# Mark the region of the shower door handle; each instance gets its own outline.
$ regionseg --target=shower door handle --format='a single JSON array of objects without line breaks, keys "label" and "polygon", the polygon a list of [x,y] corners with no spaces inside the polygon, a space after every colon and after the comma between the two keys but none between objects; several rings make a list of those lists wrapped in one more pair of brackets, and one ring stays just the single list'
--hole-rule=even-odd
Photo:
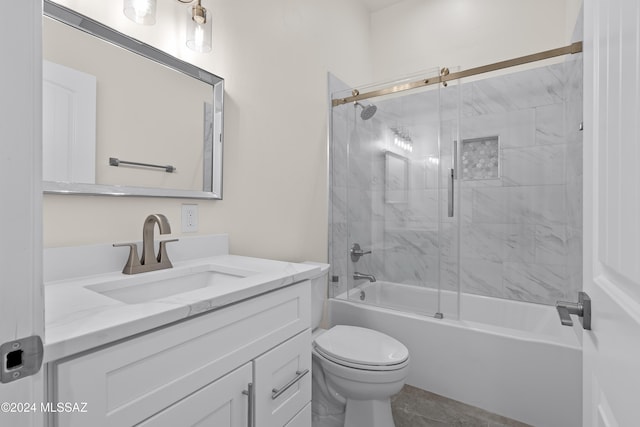
[{"label": "shower door handle", "polygon": [[447,176],[448,186],[448,217],[454,217],[454,169],[450,168],[448,172],[448,178]]}]

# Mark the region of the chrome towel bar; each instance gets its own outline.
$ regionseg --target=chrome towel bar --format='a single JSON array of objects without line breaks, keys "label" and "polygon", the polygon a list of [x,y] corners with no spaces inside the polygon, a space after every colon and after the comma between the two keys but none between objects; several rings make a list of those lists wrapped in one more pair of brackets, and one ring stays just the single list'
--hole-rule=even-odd
[{"label": "chrome towel bar", "polygon": [[129,165],[157,168],[164,169],[168,173],[172,173],[176,171],[175,167],[171,165],[160,165],[144,163],[139,162],[125,161],[117,158],[111,157],[109,159],[109,165],[112,166]]}]

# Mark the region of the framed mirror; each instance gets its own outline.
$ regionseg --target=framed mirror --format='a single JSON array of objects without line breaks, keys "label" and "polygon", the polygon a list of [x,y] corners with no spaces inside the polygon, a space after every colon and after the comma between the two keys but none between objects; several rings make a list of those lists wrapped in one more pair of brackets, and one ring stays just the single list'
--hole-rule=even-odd
[{"label": "framed mirror", "polygon": [[222,199],[222,170],[224,82],[222,78],[127,36],[72,10],[45,0],[43,23],[43,185],[44,193]]},{"label": "framed mirror", "polygon": [[409,163],[409,159],[405,157],[389,151],[384,151],[385,161],[385,202],[390,204],[399,203],[407,203],[408,199]]}]

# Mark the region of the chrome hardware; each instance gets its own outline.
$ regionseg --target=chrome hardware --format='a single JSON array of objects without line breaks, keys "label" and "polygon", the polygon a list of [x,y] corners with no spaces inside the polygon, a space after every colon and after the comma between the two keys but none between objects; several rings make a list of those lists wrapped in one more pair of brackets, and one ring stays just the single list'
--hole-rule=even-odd
[{"label": "chrome hardware", "polygon": [[118,158],[110,157],[109,160],[109,165],[117,167],[121,165],[129,165],[164,169],[168,173],[172,173],[176,171],[175,167],[171,165],[161,165],[144,163],[138,162],[119,160]]},{"label": "chrome hardware", "polygon": [[272,399],[274,400],[276,399],[283,393],[292,386],[299,381],[308,373],[309,373],[309,369],[305,369],[304,371],[296,371],[296,376],[290,381],[280,389],[274,388],[272,390]]},{"label": "chrome hardware", "polygon": [[455,173],[453,168],[450,168],[448,174],[447,181],[448,179],[448,217],[454,217],[454,177]]},{"label": "chrome hardware", "polygon": [[364,255],[373,253],[370,251],[363,251],[360,246],[359,243],[354,243],[351,249],[350,250],[350,254],[352,262],[356,262]]},{"label": "chrome hardware", "polygon": [[248,427],[255,427],[255,389],[253,383],[248,383],[248,390],[242,390],[242,394],[248,396],[248,424],[247,422]]},{"label": "chrome hardware", "polygon": [[172,268],[166,249],[166,243],[178,241],[178,239],[165,240],[160,242],[158,254],[155,254],[154,231],[155,225],[158,224],[160,234],[171,234],[171,229],[168,220],[163,214],[154,214],[148,216],[145,220],[143,227],[143,250],[142,258],[138,257],[137,245],[133,243],[113,244],[114,247],[128,246],[130,249],[129,256],[123,270],[123,274],[133,274],[164,269]]},{"label": "chrome hardware", "polygon": [[570,316],[572,314],[577,315],[582,325],[584,330],[591,330],[591,298],[584,292],[578,292],[578,301],[577,303],[561,301],[556,301],[556,306],[562,325],[567,326],[573,326],[573,322]]},{"label": "chrome hardware", "polygon": [[0,370],[0,383],[7,383],[36,374],[41,368],[43,357],[43,345],[40,336],[35,335],[24,338],[7,342],[0,346],[0,352],[2,363]]},{"label": "chrome hardware", "polygon": [[370,281],[368,282],[376,282],[376,279],[374,275],[360,273],[358,272],[354,272],[353,277],[354,280],[366,279]]}]

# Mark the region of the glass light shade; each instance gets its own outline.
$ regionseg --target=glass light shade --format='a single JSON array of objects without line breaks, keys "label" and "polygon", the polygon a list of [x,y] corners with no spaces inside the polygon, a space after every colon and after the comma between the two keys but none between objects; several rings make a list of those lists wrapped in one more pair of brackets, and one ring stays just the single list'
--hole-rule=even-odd
[{"label": "glass light shade", "polygon": [[154,25],[156,22],[156,0],[124,0],[123,9],[124,14],[132,21],[138,24],[149,25]]},{"label": "glass light shade", "polygon": [[186,45],[192,50],[202,53],[210,52],[212,49],[212,17],[210,11],[200,5],[200,1],[198,4],[188,8],[188,20],[186,28]]}]

